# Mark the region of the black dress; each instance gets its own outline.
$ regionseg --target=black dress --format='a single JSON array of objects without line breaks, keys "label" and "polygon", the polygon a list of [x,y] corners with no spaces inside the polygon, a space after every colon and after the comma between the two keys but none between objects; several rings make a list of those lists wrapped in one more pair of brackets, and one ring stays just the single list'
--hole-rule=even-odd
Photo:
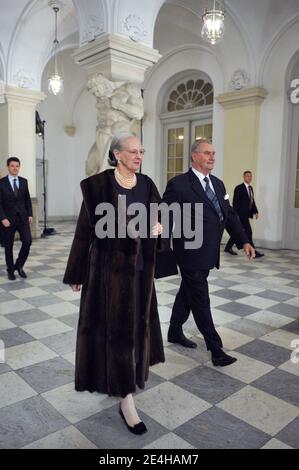
[{"label": "black dress", "polygon": [[[144,308],[143,302],[141,294],[142,288],[144,263],[142,238],[141,237],[137,257],[135,275],[136,297],[136,307],[135,330],[135,353],[136,365],[140,360],[140,353],[142,349],[140,342],[141,342],[140,326],[142,313]],[[126,197],[126,207],[134,203],[141,203],[147,206],[149,199],[149,188],[142,176],[144,175],[137,175],[137,183],[135,187],[131,189],[127,189],[118,184],[115,178],[115,186],[119,194]]]}]

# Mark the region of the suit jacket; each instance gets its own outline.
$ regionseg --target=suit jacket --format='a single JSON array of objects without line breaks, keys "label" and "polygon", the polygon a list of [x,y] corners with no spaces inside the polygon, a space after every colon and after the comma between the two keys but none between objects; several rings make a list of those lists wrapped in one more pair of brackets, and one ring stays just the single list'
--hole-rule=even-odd
[{"label": "suit jacket", "polygon": [[191,226],[195,222],[195,203],[203,203],[203,242],[201,247],[197,249],[185,249],[185,242],[188,241],[183,232],[180,238],[173,238],[173,248],[179,266],[192,270],[219,268],[220,256],[220,245],[224,229],[225,228],[236,240],[237,245],[240,249],[245,243],[249,243],[247,236],[241,224],[238,216],[227,200],[224,198],[226,194],[226,190],[222,181],[216,177],[212,175],[210,177],[222,210],[224,218],[222,224],[214,206],[207,196],[200,181],[190,168],[189,172],[178,176],[169,181],[162,200],[169,205],[175,202],[179,203],[181,207],[185,203],[191,203]]},{"label": "suit jacket", "polygon": [[254,215],[258,213],[258,210],[255,203],[253,190],[252,188],[253,198],[253,204],[250,210],[250,200],[246,185],[243,183],[235,187],[233,201],[233,206],[236,211],[241,219],[253,218]]},{"label": "suit jacket", "polygon": [[0,179],[0,220],[8,219],[12,224],[15,223],[17,213],[19,213],[21,219],[24,223],[27,222],[29,217],[32,217],[32,205],[30,196],[28,188],[28,183],[26,179],[18,176],[19,182],[19,190],[17,198],[9,181],[8,175],[4,178]]}]

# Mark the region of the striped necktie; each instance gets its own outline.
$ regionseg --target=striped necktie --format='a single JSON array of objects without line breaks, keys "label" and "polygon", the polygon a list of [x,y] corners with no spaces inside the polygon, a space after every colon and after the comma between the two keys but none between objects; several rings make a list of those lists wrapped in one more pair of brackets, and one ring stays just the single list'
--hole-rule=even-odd
[{"label": "striped necktie", "polygon": [[15,197],[18,197],[19,191],[17,184],[17,179],[14,179],[13,182],[13,187],[15,195]]},{"label": "striped necktie", "polygon": [[250,198],[249,205],[249,206],[250,211],[253,205],[253,191],[252,186],[250,186],[248,187],[249,191],[249,200]]},{"label": "striped necktie", "polygon": [[206,184],[205,192],[207,196],[212,203],[216,210],[219,216],[220,220],[220,222],[223,222],[224,218],[223,215],[218,199],[216,195],[213,191],[210,186],[209,179],[208,177],[205,177],[204,180]]}]

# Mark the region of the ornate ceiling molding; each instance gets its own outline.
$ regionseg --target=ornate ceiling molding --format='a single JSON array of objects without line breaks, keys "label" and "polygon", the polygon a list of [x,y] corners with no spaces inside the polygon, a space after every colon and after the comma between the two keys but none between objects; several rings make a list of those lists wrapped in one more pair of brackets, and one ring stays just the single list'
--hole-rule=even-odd
[{"label": "ornate ceiling molding", "polygon": [[134,14],[129,14],[122,22],[122,32],[132,40],[136,42],[140,42],[148,36],[148,33],[145,28],[144,21],[141,17]]},{"label": "ornate ceiling molding", "polygon": [[90,15],[88,18],[85,30],[84,30],[82,35],[81,44],[83,44],[94,41],[99,36],[104,33],[104,22],[99,16],[95,15]]}]

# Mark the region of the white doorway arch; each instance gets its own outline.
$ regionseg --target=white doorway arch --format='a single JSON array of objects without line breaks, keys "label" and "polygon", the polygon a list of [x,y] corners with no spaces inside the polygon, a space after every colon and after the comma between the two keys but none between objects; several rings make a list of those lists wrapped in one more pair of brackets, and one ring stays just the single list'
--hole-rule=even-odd
[{"label": "white doorway arch", "polygon": [[164,85],[165,92],[160,104],[160,111],[159,115],[162,128],[163,142],[162,159],[162,182],[165,186],[169,180],[174,177],[187,171],[190,167],[190,149],[192,144],[196,139],[205,138],[212,140],[214,91],[212,81],[208,75],[199,71],[187,71],[170,78],[168,82]]},{"label": "white doorway arch", "polygon": [[[151,155],[146,155],[143,164],[143,171],[148,174],[153,178],[162,193],[165,188],[165,172],[164,165],[165,159],[163,155],[164,145],[163,126],[161,122],[161,115],[163,118],[163,106],[167,92],[172,88],[179,79],[184,79],[190,75],[195,76],[205,75],[213,85],[214,95],[217,96],[224,91],[224,82],[223,71],[217,58],[213,51],[207,49],[201,46],[188,45],[183,46],[171,51],[163,56],[160,60],[147,74],[145,82],[145,99],[144,142],[146,148],[150,149]],[[213,122],[213,140],[214,144],[217,149],[217,161],[215,169],[215,175],[221,177],[223,173],[223,141],[224,135],[223,108],[214,100],[209,117],[212,116]]]}]

